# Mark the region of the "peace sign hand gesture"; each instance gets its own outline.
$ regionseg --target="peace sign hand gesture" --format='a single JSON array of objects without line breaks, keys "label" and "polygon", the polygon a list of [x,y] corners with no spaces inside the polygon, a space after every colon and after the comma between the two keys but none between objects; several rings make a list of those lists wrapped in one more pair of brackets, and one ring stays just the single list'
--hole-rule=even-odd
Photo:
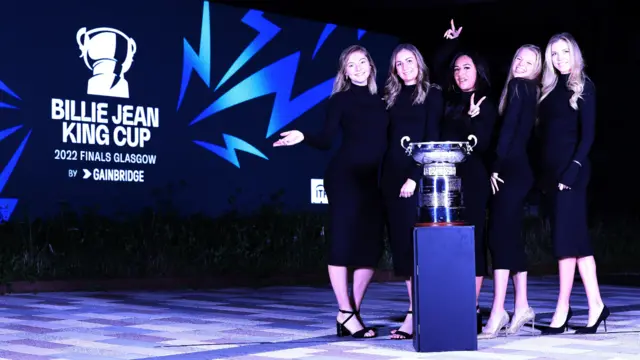
[{"label": "peace sign hand gesture", "polygon": [[486,99],[486,96],[483,96],[476,104],[475,101],[475,93],[471,95],[470,103],[470,107],[468,113],[471,117],[472,118],[480,114],[480,106],[482,102]]},{"label": "peace sign hand gesture", "polygon": [[446,31],[444,35],[444,38],[449,39],[453,39],[458,38],[463,28],[461,27],[456,30],[453,19],[452,18],[450,22],[451,24],[451,28]]}]

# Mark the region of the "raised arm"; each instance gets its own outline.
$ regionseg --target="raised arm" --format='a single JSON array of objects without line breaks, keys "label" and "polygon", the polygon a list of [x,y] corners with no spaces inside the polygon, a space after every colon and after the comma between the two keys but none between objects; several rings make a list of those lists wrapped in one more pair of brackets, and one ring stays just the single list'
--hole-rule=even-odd
[{"label": "raised arm", "polygon": [[560,180],[560,183],[570,186],[574,182],[581,167],[587,160],[588,155],[590,151],[595,138],[596,99],[595,86],[590,80],[586,80],[582,97],[578,102],[579,107],[580,137],[577,147],[571,162],[567,167]]},{"label": "raised arm", "polygon": [[515,136],[523,118],[521,115],[525,107],[525,102],[527,98],[536,96],[534,88],[532,92],[525,79],[513,78],[508,84],[506,109],[505,109],[497,143],[495,160],[492,165],[492,172],[499,173],[502,163],[509,155]]},{"label": "raised arm", "polygon": [[438,83],[444,85],[447,79],[445,74],[449,73],[448,67],[452,57],[456,51],[460,48],[460,44],[459,37],[463,27],[456,28],[453,19],[451,21],[451,28],[444,33],[444,40],[433,56],[432,65],[432,69],[433,79]]},{"label": "raised arm", "polygon": [[[444,112],[444,101],[442,89],[434,86],[429,91],[429,93],[425,102],[426,110],[426,114],[424,132],[421,142],[435,141],[439,141],[440,127]],[[418,182],[422,174],[422,167],[412,162],[413,165],[410,169],[408,177]]]},{"label": "raised arm", "polygon": [[339,127],[343,111],[343,98],[341,93],[336,93],[328,101],[325,121],[323,127],[319,133],[306,135],[303,141],[308,145],[321,150],[329,150],[332,144]]}]

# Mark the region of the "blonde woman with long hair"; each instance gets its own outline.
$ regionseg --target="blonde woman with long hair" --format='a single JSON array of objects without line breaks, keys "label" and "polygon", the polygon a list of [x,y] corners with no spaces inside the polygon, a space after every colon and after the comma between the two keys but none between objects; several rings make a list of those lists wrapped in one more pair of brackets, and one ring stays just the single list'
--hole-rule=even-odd
[{"label": "blonde woman with long hair", "polygon": [[390,246],[392,254],[395,275],[405,279],[409,297],[409,309],[404,322],[400,328],[392,332],[391,338],[399,340],[411,339],[414,335],[412,305],[413,247],[413,228],[418,220],[416,190],[420,182],[422,168],[416,164],[412,157],[407,156],[401,145],[401,139],[408,135],[412,142],[436,141],[439,137],[439,127],[443,114],[444,100],[441,88],[430,81],[429,70],[421,54],[415,46],[410,44],[400,44],[392,52],[388,76],[385,88],[385,99],[390,119],[390,124],[388,132],[389,145],[383,161],[381,180],[381,186],[385,202]]},{"label": "blonde woman with long hair", "polygon": [[[388,119],[384,103],[378,93],[376,83],[376,67],[368,51],[363,46],[353,45],[343,51],[339,60],[339,69],[334,83],[333,92],[327,104],[327,116],[322,130],[316,135],[305,135],[297,130],[284,131],[273,146],[291,146],[302,142],[319,149],[328,150],[341,129],[343,134],[341,146],[329,164],[324,177],[324,184],[329,202],[329,261],[328,270],[331,283],[339,306],[337,318],[336,330],[339,337],[347,335],[357,338],[370,338],[377,335],[374,329],[365,327],[359,314],[364,295],[382,255],[384,226],[382,198],[378,185],[378,171],[386,148]],[[355,268],[352,295],[349,295],[348,280],[348,268]]]},{"label": "blonde woman with long hair", "polygon": [[515,335],[525,323],[535,321],[535,312],[529,305],[527,297],[527,258],[524,241],[521,234],[524,217],[524,204],[526,196],[533,186],[534,178],[527,151],[529,141],[535,124],[539,79],[542,67],[542,58],[540,49],[536,46],[527,44],[520,47],[514,55],[507,80],[502,92],[498,109],[502,118],[494,159],[490,170],[492,174],[489,180],[493,191],[493,196],[490,200],[490,207],[488,229],[488,244],[491,255],[494,278],[494,296],[491,314],[479,338],[484,339],[496,337],[499,331],[509,323],[509,316],[504,307],[510,272],[514,273],[513,280],[516,294],[514,314],[507,332]]},{"label": "blonde woman with long hair", "polygon": [[591,169],[588,157],[595,135],[596,100],[594,84],[584,72],[584,62],[581,51],[573,36],[566,32],[552,36],[545,50],[541,97],[539,103],[539,114],[542,152],[541,157],[542,177],[550,207],[551,236],[559,266],[560,288],[556,309],[550,325],[543,333],[548,334],[559,334],[568,330],[568,323],[573,314],[569,303],[577,265],[588,299],[589,313],[587,326],[577,329],[575,333],[595,333],[601,322],[605,324],[610,312],[603,302],[600,294],[592,245],[590,240],[587,222],[587,190]]}]

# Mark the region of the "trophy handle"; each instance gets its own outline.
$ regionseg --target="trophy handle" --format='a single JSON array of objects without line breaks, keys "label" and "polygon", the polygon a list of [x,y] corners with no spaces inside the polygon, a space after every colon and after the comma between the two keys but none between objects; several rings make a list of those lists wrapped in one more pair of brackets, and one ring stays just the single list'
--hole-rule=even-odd
[{"label": "trophy handle", "polygon": [[411,147],[407,146],[404,145],[405,142],[410,142],[410,137],[408,136],[403,136],[400,141],[400,145],[401,145],[404,150],[405,148],[406,153],[409,154],[411,153]]},{"label": "trophy handle", "polygon": [[473,140],[473,144],[470,144],[470,150],[471,150],[477,145],[478,141],[476,136],[474,135],[469,135],[468,138],[469,141]]}]

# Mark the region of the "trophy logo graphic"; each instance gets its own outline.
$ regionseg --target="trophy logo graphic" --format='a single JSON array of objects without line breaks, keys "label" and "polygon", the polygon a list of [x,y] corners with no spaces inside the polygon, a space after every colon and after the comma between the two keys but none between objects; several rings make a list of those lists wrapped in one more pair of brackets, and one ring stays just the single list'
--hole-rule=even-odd
[{"label": "trophy logo graphic", "polygon": [[76,34],[77,42],[81,51],[81,55],[87,67],[92,70],[93,76],[88,80],[87,89],[87,94],[122,98],[129,98],[129,87],[124,75],[130,68],[133,62],[133,58],[137,48],[134,40],[117,29],[102,27],[89,30],[84,26]]}]

